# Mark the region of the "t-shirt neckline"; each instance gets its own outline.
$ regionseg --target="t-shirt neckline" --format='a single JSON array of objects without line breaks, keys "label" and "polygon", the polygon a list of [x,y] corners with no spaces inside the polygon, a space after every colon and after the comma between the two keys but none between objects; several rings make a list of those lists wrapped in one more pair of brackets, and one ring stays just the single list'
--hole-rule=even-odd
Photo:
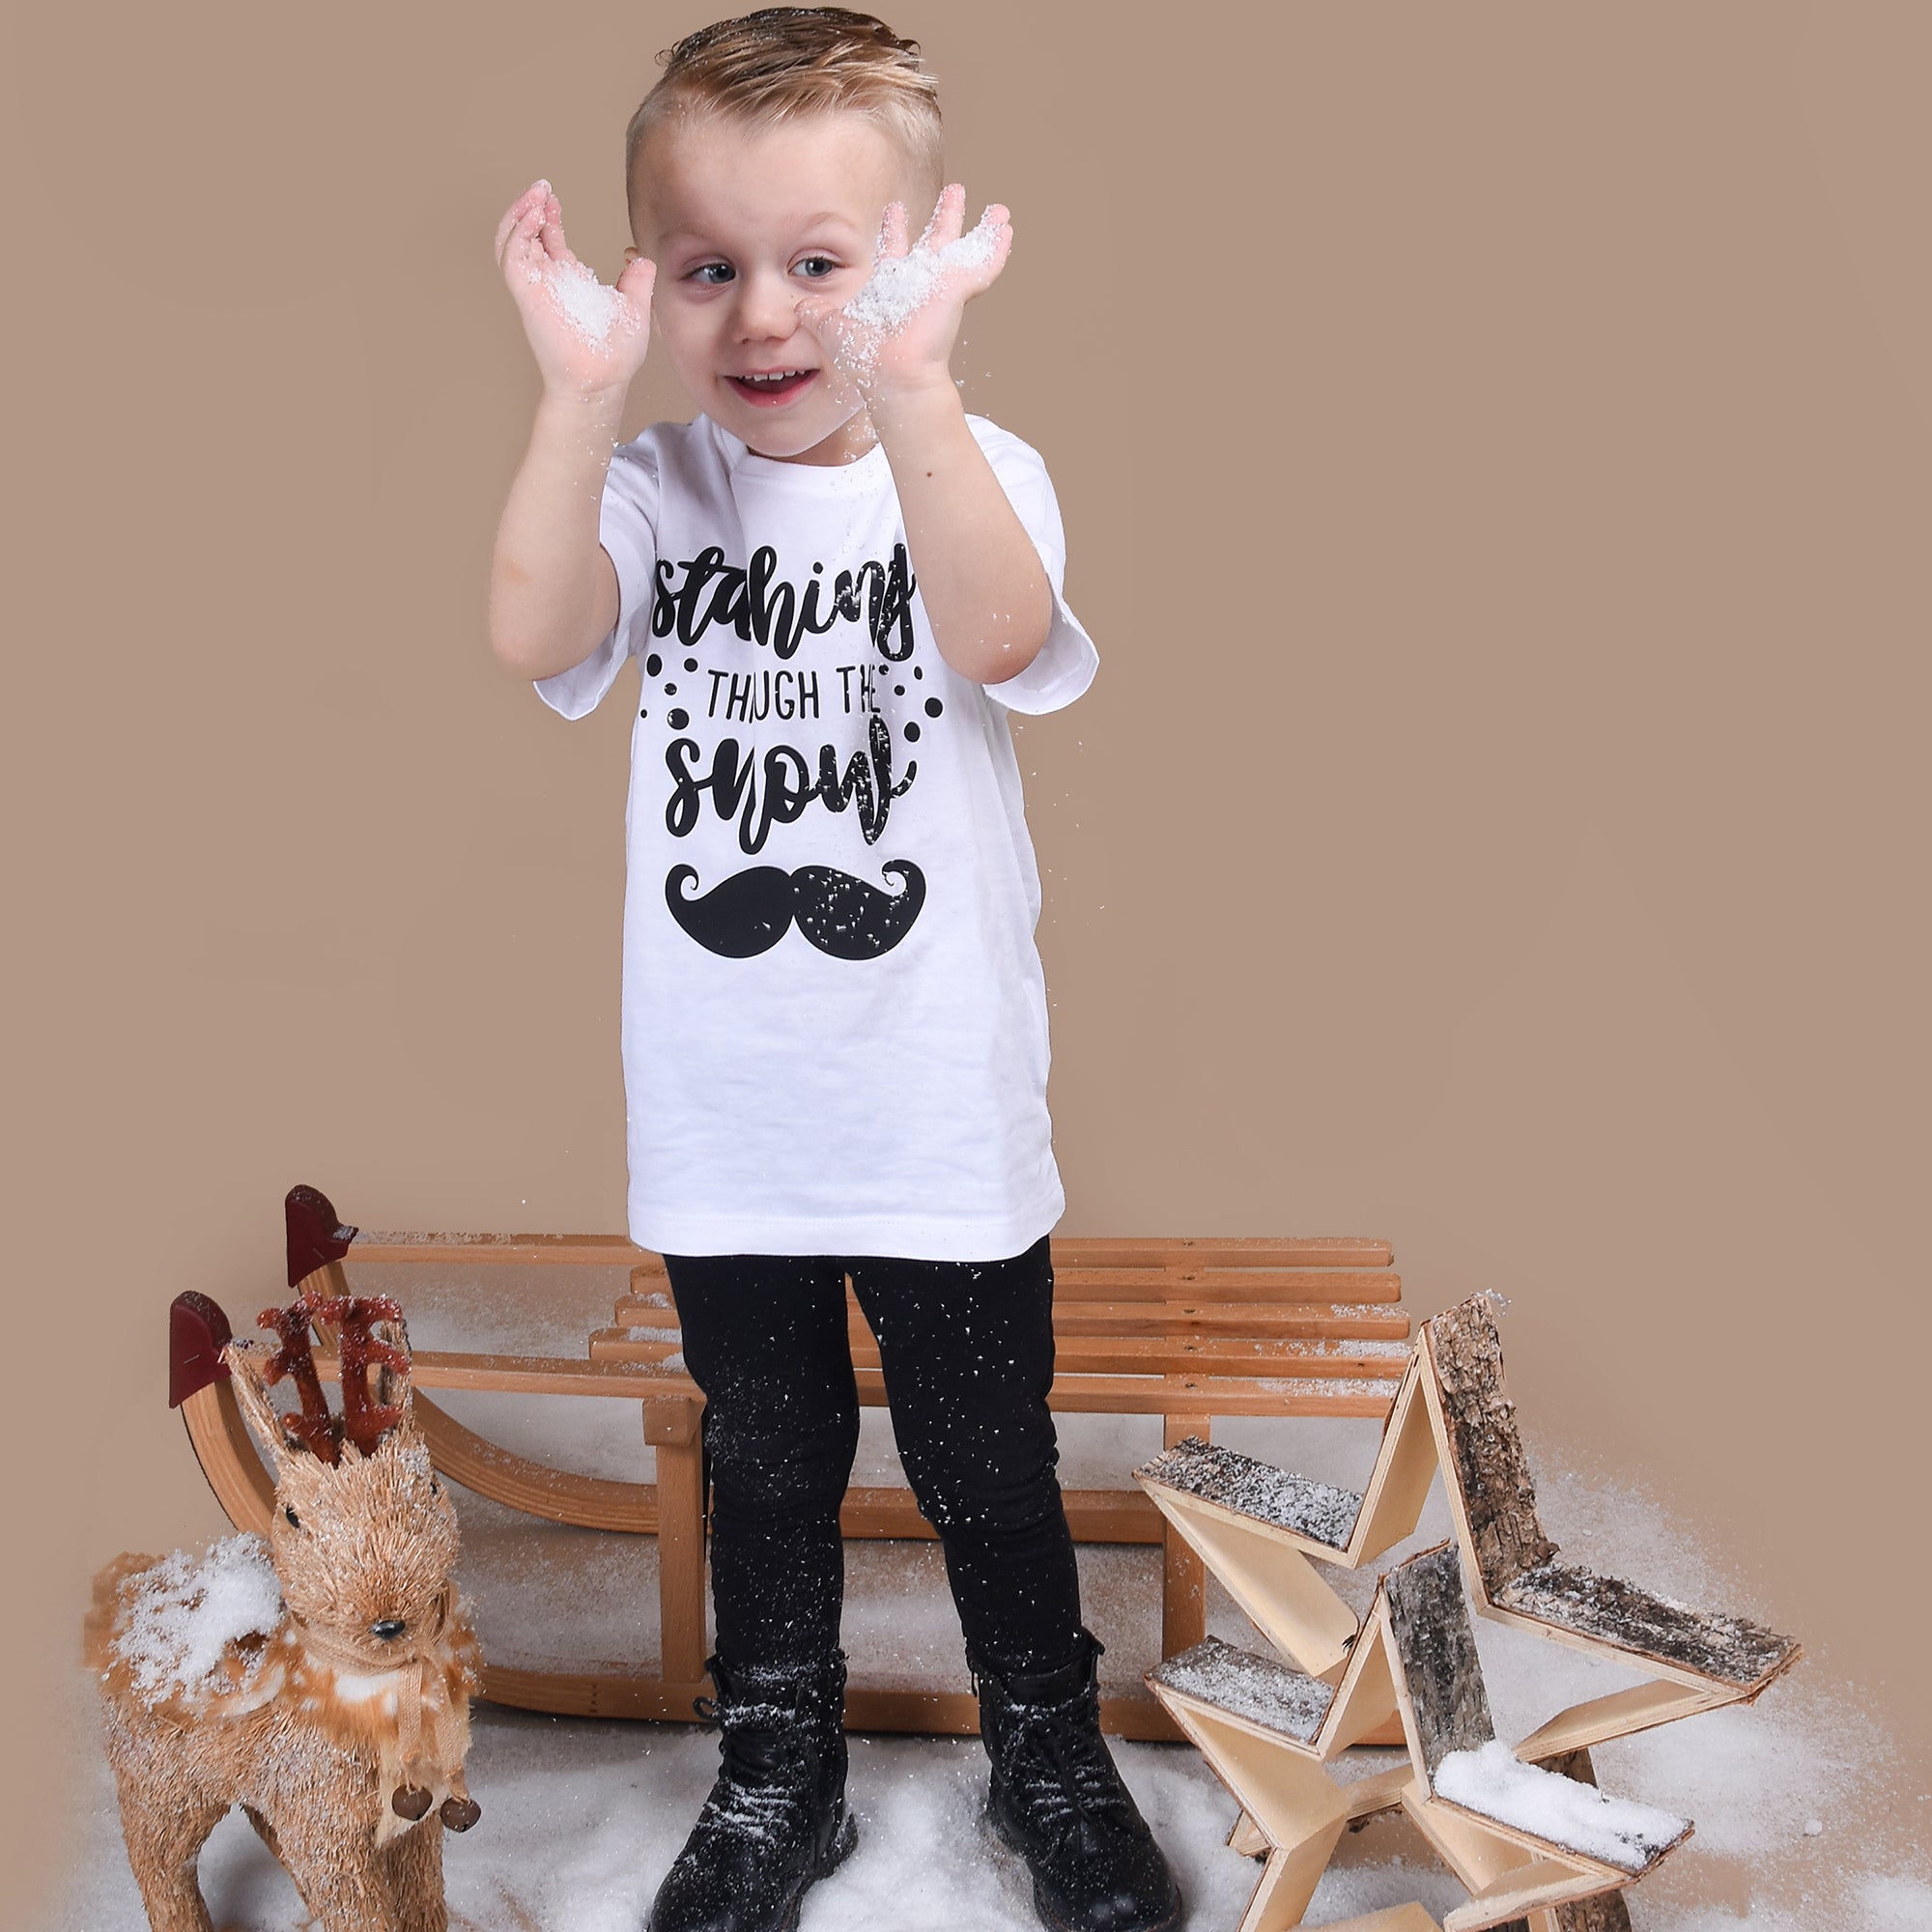
[{"label": "t-shirt neckline", "polygon": [[877,442],[852,463],[841,465],[810,465],[766,457],[751,449],[744,440],[705,414],[700,418],[715,440],[730,471],[762,481],[792,483],[796,488],[816,477],[826,480],[815,487],[833,488],[847,487],[843,479],[850,479],[850,487],[868,487],[882,469],[889,468],[883,445]]}]

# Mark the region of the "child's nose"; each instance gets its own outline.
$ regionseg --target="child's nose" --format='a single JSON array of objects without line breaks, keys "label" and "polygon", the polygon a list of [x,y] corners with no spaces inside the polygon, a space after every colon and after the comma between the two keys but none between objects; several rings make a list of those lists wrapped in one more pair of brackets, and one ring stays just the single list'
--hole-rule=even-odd
[{"label": "child's nose", "polygon": [[739,336],[745,340],[783,340],[797,329],[796,296],[788,281],[781,276],[761,273],[743,276],[740,282],[741,293],[737,315]]}]

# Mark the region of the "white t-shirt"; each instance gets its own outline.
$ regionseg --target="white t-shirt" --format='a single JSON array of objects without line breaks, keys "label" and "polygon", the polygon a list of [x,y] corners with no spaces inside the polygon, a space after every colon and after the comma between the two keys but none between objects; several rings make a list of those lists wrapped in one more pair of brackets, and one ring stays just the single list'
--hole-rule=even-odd
[{"label": "white t-shirt", "polygon": [[767,460],[704,417],[657,426],[614,454],[603,500],[600,537],[617,571],[621,610],[613,633],[582,664],[536,688],[567,719],[589,713],[634,656],[643,672],[631,748],[622,1014],[632,1238],[668,1253],[869,1254],[974,1262],[1017,1255],[1049,1230],[1065,1208],[1046,1112],[1047,1013],[1035,935],[1040,890],[1006,712],[1047,713],[1077,698],[1096,669],[1094,646],[1061,600],[1065,539],[1052,487],[1037,452],[981,417],[968,422],[1041,556],[1055,594],[1050,637],[1027,670],[994,687],[958,677],[938,655],[908,560],[896,494],[882,447],[842,468]]}]

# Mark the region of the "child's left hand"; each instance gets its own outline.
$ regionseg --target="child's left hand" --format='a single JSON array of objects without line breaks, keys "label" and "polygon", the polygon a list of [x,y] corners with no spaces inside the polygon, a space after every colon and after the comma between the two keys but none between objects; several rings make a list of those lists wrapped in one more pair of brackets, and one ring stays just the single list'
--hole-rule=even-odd
[{"label": "child's left hand", "polygon": [[799,318],[874,412],[899,397],[952,388],[950,360],[967,301],[992,285],[1004,269],[1013,237],[1007,208],[991,204],[973,232],[963,235],[964,188],[956,183],[944,188],[931,219],[916,243],[909,244],[905,206],[895,202],[885,210],[872,276],[844,305],[804,299],[798,305]]}]

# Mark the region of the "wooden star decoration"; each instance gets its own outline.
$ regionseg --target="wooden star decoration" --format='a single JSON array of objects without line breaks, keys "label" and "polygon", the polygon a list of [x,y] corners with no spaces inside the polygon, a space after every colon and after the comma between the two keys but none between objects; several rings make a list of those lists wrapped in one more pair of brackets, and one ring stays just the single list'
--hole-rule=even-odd
[{"label": "wooden star decoration", "polygon": [[[1478,1296],[1425,1323],[1388,1418],[1368,1485],[1358,1495],[1192,1439],[1135,1472],[1143,1487],[1287,1662],[1209,1639],[1150,1673],[1150,1687],[1242,1807],[1229,1842],[1265,1861],[1238,1932],[1276,1932],[1299,1924],[1345,1827],[1400,1806],[1471,1896],[1445,1920],[1444,1932],[1524,1926],[1528,1932],[1627,1932],[1622,1891],[1688,1837],[1690,1823],[1597,1793],[1589,1746],[1721,1704],[1751,1701],[1801,1655],[1797,1643],[1742,1619],[1691,1610],[1620,1579],[1556,1562],[1557,1548],[1542,1531],[1488,1297]],[[1465,1572],[1479,1613],[1649,1673],[1641,1685],[1571,1707],[1508,1750],[1495,1742],[1464,1596]],[[1386,1572],[1360,1625],[1315,1566],[1355,1569],[1411,1535],[1437,1471],[1444,1476],[1456,1539]],[[1407,1762],[1369,1777],[1337,1778],[1324,1767],[1399,1718]],[[1345,1932],[1424,1932],[1435,1922],[1416,1904],[1349,1921]]]}]

